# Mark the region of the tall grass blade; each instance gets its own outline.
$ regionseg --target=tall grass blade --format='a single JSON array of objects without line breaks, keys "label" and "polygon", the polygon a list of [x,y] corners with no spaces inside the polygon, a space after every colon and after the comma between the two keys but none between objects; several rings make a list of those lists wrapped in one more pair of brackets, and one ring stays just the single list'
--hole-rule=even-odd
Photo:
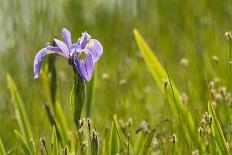
[{"label": "tall grass blade", "polygon": [[25,110],[24,105],[19,93],[15,84],[13,80],[9,74],[7,76],[8,86],[10,90],[12,98],[13,98],[14,105],[15,107],[17,120],[20,128],[20,130],[23,135],[28,142],[32,137],[33,139],[31,129],[29,122],[28,117]]}]

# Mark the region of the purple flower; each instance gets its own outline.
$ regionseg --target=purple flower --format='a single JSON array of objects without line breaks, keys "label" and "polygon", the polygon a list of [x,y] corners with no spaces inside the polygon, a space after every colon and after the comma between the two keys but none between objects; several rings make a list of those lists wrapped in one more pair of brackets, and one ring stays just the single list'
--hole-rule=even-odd
[{"label": "purple flower", "polygon": [[62,34],[64,41],[64,42],[57,39],[54,39],[55,42],[57,46],[51,46],[48,42],[45,47],[38,52],[34,60],[34,78],[38,78],[40,74],[40,70],[43,58],[47,55],[52,54],[58,55],[66,60],[76,68],[82,78],[88,81],[90,80],[93,74],[94,68],[94,63],[100,58],[103,53],[103,48],[99,41],[95,39],[91,39],[91,36],[86,32],[82,33],[82,34],[81,38],[77,41],[78,42],[73,44],[71,38],[71,33],[65,28],[62,29]]}]

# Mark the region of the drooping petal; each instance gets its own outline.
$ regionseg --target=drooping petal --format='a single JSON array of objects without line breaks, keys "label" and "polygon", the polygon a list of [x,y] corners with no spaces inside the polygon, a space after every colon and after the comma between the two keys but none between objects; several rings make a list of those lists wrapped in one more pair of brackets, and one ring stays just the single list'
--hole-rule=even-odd
[{"label": "drooping petal", "polygon": [[45,47],[49,50],[63,53],[63,51],[58,47],[53,46],[49,45],[48,45]]},{"label": "drooping petal", "polygon": [[65,28],[62,29],[62,34],[63,38],[69,49],[71,49],[72,46],[71,33]]},{"label": "drooping petal", "polygon": [[74,60],[75,67],[76,66],[78,71],[82,78],[84,78],[84,80],[89,81],[91,80],[93,73],[94,69],[94,65],[93,58],[91,53],[88,53],[85,59],[86,60],[82,60],[77,58]]},{"label": "drooping petal", "polygon": [[87,43],[85,47],[85,48],[89,50],[93,56],[93,59],[94,63],[100,58],[103,53],[103,48],[99,41],[95,39],[90,39]]},{"label": "drooping petal", "polygon": [[69,55],[69,50],[67,45],[63,42],[57,39],[54,39],[54,40],[57,45],[65,55]]},{"label": "drooping petal", "polygon": [[70,58],[68,57],[70,56],[66,54],[68,53],[64,53],[59,47],[51,46],[48,42],[46,45],[46,49],[50,51],[50,52],[54,52],[58,55],[66,59]]},{"label": "drooping petal", "polygon": [[37,54],[34,60],[34,78],[38,78],[40,74],[40,70],[43,58],[47,55],[47,50],[48,49],[44,48],[40,50]]},{"label": "drooping petal", "polygon": [[82,47],[81,48],[81,49],[85,49],[84,48],[91,37],[87,32],[83,32],[85,33],[82,33],[82,35],[80,39],[78,40],[77,45],[78,46]]}]

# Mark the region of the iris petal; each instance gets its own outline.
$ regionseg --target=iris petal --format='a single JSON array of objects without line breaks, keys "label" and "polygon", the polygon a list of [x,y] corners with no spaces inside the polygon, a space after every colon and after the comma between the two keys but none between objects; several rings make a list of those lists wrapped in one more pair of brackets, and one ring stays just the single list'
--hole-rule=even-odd
[{"label": "iris petal", "polygon": [[85,33],[82,33],[82,35],[80,39],[78,40],[77,45],[81,47],[83,50],[84,48],[91,37],[87,32],[83,32]]},{"label": "iris petal", "polygon": [[95,62],[100,58],[103,53],[103,48],[99,41],[95,39],[90,39],[86,45],[85,48],[89,50],[93,56],[93,61]]},{"label": "iris petal", "polygon": [[92,77],[94,69],[94,66],[93,57],[91,53],[88,53],[86,58],[85,60],[81,60],[77,58],[74,61],[75,67],[76,65],[78,72],[79,70],[79,73],[83,79],[84,78],[86,81],[90,81]]},{"label": "iris petal", "polygon": [[38,78],[40,74],[40,70],[43,58],[48,54],[46,53],[48,53],[46,48],[44,48],[40,50],[37,54],[34,60],[34,78]]},{"label": "iris petal", "polygon": [[71,49],[72,45],[71,37],[71,33],[65,28],[62,29],[62,34],[63,38],[69,49]]},{"label": "iris petal", "polygon": [[66,56],[69,56],[69,50],[66,44],[63,42],[57,39],[54,39],[54,40],[57,45]]}]

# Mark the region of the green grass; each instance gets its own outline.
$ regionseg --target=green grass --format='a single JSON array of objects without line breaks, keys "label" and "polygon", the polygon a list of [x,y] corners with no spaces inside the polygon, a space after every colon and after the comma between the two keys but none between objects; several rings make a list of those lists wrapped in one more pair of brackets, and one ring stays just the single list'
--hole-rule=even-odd
[{"label": "green grass", "polygon": [[[232,30],[232,2],[228,0],[202,0],[198,2],[191,0],[186,1],[180,0],[129,0],[125,2],[121,0],[98,0],[94,1],[70,0],[33,0],[29,1],[25,0],[9,1],[0,0],[0,23],[1,27],[0,46],[0,154],[39,154],[48,152],[50,154],[61,154],[65,152],[75,152],[81,154],[113,154],[117,152],[121,154],[149,154],[153,153],[162,154],[190,154],[194,151],[203,154],[229,154],[231,150],[232,135],[231,116],[232,93],[231,88],[232,83],[230,67],[228,62],[230,58],[230,42],[224,35],[226,31]],[[83,106],[81,118],[90,117],[93,125],[89,129],[87,118],[83,126],[83,130],[76,129],[73,116],[79,119],[80,111],[81,110],[70,104],[70,94],[73,87],[73,69],[62,59],[56,58],[54,62],[48,57],[43,63],[43,71],[39,79],[33,80],[33,61],[36,54],[44,45],[47,41],[51,42],[54,37],[61,39],[61,27],[67,27],[72,33],[73,40],[77,40],[85,30],[101,42],[104,48],[104,54],[95,66],[94,79],[86,85],[86,102]],[[189,60],[186,66],[185,59]],[[76,105],[80,103],[77,98]]]}]

